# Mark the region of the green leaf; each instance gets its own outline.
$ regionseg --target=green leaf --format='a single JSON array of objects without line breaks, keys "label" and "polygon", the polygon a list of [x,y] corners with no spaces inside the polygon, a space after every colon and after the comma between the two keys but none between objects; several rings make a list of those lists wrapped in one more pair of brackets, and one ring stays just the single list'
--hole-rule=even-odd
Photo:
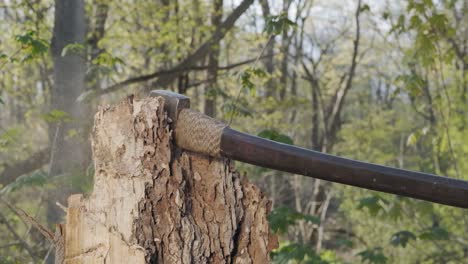
[{"label": "green leaf", "polygon": [[247,90],[251,91],[255,89],[255,85],[254,84],[251,80],[251,73],[249,71],[245,71],[241,73],[240,78],[242,87],[247,89]]},{"label": "green leaf", "polygon": [[407,139],[406,145],[409,146],[415,146],[418,142],[422,136],[427,135],[427,134],[430,130],[430,126],[426,126],[422,128],[417,130],[409,135]]},{"label": "green leaf", "polygon": [[20,189],[24,187],[41,186],[42,186],[46,183],[47,179],[47,175],[44,171],[40,170],[39,170],[27,175],[23,175],[19,177],[13,182],[4,187],[1,192],[13,192]]},{"label": "green leaf", "polygon": [[310,245],[306,245],[297,243],[291,243],[283,246],[276,250],[271,253],[272,261],[274,263],[291,263],[291,261],[296,261],[301,263],[320,264],[325,264],[329,262],[325,261],[319,256],[315,252]]},{"label": "green leaf", "polygon": [[[429,66],[433,64],[434,64],[436,55],[437,54],[436,49],[436,44],[437,40],[435,36],[427,34],[425,34],[429,31],[425,30],[423,31],[418,33],[416,37],[415,46],[415,57],[419,59],[420,59],[421,62],[423,66]],[[420,94],[422,93],[418,93],[418,95]]]},{"label": "green leaf", "polygon": [[412,232],[403,230],[393,234],[390,240],[390,244],[396,247],[399,246],[405,248],[409,241],[412,240],[416,240],[416,237]]},{"label": "green leaf", "polygon": [[296,23],[288,19],[288,15],[285,11],[279,15],[273,15],[266,18],[265,29],[264,31],[268,33],[270,35],[277,35],[287,31],[291,28],[295,27],[298,25]]},{"label": "green leaf", "polygon": [[447,240],[449,237],[449,232],[443,228],[439,227],[432,227],[419,235],[419,239],[424,240]]},{"label": "green leaf", "polygon": [[387,208],[386,216],[395,221],[402,217],[402,209],[401,204],[404,199],[406,199],[400,196],[397,196],[396,199],[393,199],[388,209]]},{"label": "green leaf", "polygon": [[267,74],[266,73],[263,69],[250,67],[246,70],[248,71],[254,76],[259,77],[261,78],[266,77]]},{"label": "green leaf", "polygon": [[257,135],[260,137],[269,139],[273,141],[274,141],[291,145],[293,145],[293,139],[288,136],[284,134],[282,134],[276,130],[271,129],[267,129],[262,131]]},{"label": "green leaf", "polygon": [[383,205],[388,203],[386,200],[381,197],[377,195],[372,196],[364,198],[359,201],[359,205],[356,207],[359,209],[367,208],[372,216],[376,216],[380,211],[384,211],[385,209]]},{"label": "green leaf", "polygon": [[69,113],[56,109],[54,109],[49,112],[45,114],[42,115],[42,117],[45,121],[50,123],[63,122],[69,122],[73,121],[73,119]]},{"label": "green leaf", "polygon": [[303,220],[305,220],[307,222],[314,224],[320,224],[320,218],[316,217],[317,216],[307,215],[303,214],[302,217],[303,215]]},{"label": "green leaf", "polygon": [[404,74],[396,77],[395,80],[396,84],[401,83],[404,87],[411,97],[415,97],[419,96],[423,94],[423,88],[426,84],[426,82],[419,75],[415,74]]},{"label": "green leaf", "polygon": [[121,58],[114,56],[111,54],[107,52],[101,52],[97,57],[93,59],[91,64],[89,68],[88,69],[88,73],[93,72],[98,74],[107,75],[108,75],[114,72],[117,65],[125,65],[125,63]]},{"label": "green leaf", "polygon": [[117,57],[114,56],[107,52],[102,52],[94,59],[93,59],[92,63],[96,65],[102,66],[113,67],[119,64],[125,64],[123,60],[121,58]]},{"label": "green leaf", "polygon": [[361,257],[362,261],[366,263],[377,264],[383,264],[387,263],[388,259],[382,252],[382,248],[380,247],[376,247],[369,249],[359,252],[357,255]]},{"label": "green leaf", "polygon": [[406,30],[405,25],[405,17],[404,15],[400,15],[398,18],[397,23],[393,25],[389,33],[396,32],[398,35]]},{"label": "green leaf", "polygon": [[428,21],[435,30],[439,32],[444,32],[447,30],[449,21],[448,21],[447,17],[443,14],[433,14],[433,15],[429,17]]},{"label": "green leaf", "polygon": [[433,0],[423,0],[423,4],[428,8],[430,8],[434,7],[434,5],[432,1]]},{"label": "green leaf", "polygon": [[410,19],[410,23],[409,27],[413,29],[420,29],[422,24],[422,22],[419,16],[417,15],[412,15]]},{"label": "green leaf", "polygon": [[263,78],[267,75],[264,70],[257,68],[250,67],[243,71],[242,71],[239,78],[243,89],[247,90],[250,94],[252,97],[256,96],[256,87],[253,81],[252,80],[253,77],[259,78]]},{"label": "green leaf", "polygon": [[16,41],[24,45],[29,45],[29,44],[33,38],[35,34],[35,31],[30,31],[32,30],[28,31],[25,34],[21,35],[16,35],[15,38]]},{"label": "green leaf", "polygon": [[382,17],[385,21],[386,20],[390,17],[390,13],[388,12],[383,12]]},{"label": "green leaf", "polygon": [[365,4],[360,7],[360,12],[370,11],[370,8],[368,4]]},{"label": "green leaf", "polygon": [[[337,255],[337,254],[335,251],[331,250],[322,250],[320,253],[320,257],[322,262],[323,260],[323,263],[327,263],[334,264],[342,263]],[[311,264],[315,264],[317,262],[308,262]]]},{"label": "green leaf", "polygon": [[416,131],[416,132],[410,134],[407,139],[406,145],[409,146],[415,146],[418,141],[420,137],[420,133],[417,133],[420,131]]},{"label": "green leaf", "polygon": [[0,149],[3,148],[5,148],[16,143],[20,140],[20,136],[22,132],[22,129],[18,127],[13,127],[4,131],[4,133],[0,134]]},{"label": "green leaf", "polygon": [[49,48],[49,44],[43,39],[36,37],[37,33],[34,31],[31,30],[22,35],[16,35],[15,38],[16,41],[21,44],[21,48],[25,55],[22,60],[23,62],[31,60],[40,56],[43,54],[47,53]]},{"label": "green leaf", "polygon": [[73,43],[67,45],[62,49],[61,56],[64,57],[64,56],[73,54],[78,55],[84,55],[86,50],[84,45],[79,43]]}]

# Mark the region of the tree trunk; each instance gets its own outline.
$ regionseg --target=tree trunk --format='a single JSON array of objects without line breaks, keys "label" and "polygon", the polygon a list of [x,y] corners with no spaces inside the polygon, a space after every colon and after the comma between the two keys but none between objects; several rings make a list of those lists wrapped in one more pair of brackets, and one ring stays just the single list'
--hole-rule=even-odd
[{"label": "tree trunk", "polygon": [[70,171],[72,167],[81,166],[86,159],[85,144],[76,139],[66,140],[67,134],[71,129],[79,130],[79,123],[85,115],[83,107],[75,101],[80,94],[84,92],[86,67],[84,57],[78,54],[69,54],[62,56],[63,48],[70,44],[84,44],[85,38],[85,15],[84,2],[80,0],[71,1],[67,0],[55,0],[55,17],[52,44],[52,52],[54,67],[54,84],[51,95],[51,108],[66,112],[72,117],[74,122],[61,122],[55,127],[50,128],[50,137],[51,151],[53,152],[55,160],[51,165],[51,174],[54,175]]},{"label": "tree trunk", "polygon": [[[85,44],[85,6],[83,0],[55,0],[54,26],[51,47],[54,68],[53,70],[54,84],[51,91],[51,97],[50,110],[58,110],[67,114],[70,120],[59,120],[49,125],[49,143],[50,149],[49,176],[55,176],[60,174],[69,175],[82,172],[87,165],[89,153],[86,142],[87,135],[83,131],[86,114],[86,109],[76,102],[79,95],[85,91],[85,83],[86,63],[83,54],[67,54],[62,56],[63,49],[70,44]],[[76,187],[69,184],[63,184],[55,190],[48,193],[47,204],[47,220],[48,224],[61,222],[62,211],[57,207],[56,202],[64,203],[67,197]],[[47,263],[52,263],[54,258],[52,253],[47,260]]]},{"label": "tree trunk", "polygon": [[[213,90],[217,88],[217,80],[219,61],[220,50],[221,40],[218,40],[212,44],[212,50],[209,54],[208,59],[209,67],[207,76],[210,81],[205,88],[205,103],[204,110],[205,114],[212,117],[216,117],[216,97],[213,93]],[[214,28],[218,28],[221,23],[222,18],[223,14],[223,0],[215,0],[213,3],[213,11],[211,17],[211,23]]]},{"label": "tree trunk", "polygon": [[266,216],[270,209],[270,202],[257,188],[239,175],[230,160],[212,158],[178,149],[173,144],[167,117],[163,111],[164,100],[160,97],[135,100],[129,97],[127,101],[112,107],[101,108],[95,117],[95,125],[92,137],[92,143],[95,166],[94,192],[87,199],[80,195],[72,195],[69,199],[65,237],[65,263],[268,263],[270,250],[277,246],[277,239],[270,232]]},{"label": "tree trunk", "polygon": [[[271,97],[275,95],[276,85],[273,78],[273,74],[275,69],[274,64],[274,53],[275,39],[274,37],[270,37],[269,41],[266,45],[265,51],[267,56],[263,61],[266,71],[269,76],[266,84],[265,85],[265,98]],[[262,9],[262,13],[265,23],[271,14],[270,7],[268,0],[261,0],[260,3]]]}]

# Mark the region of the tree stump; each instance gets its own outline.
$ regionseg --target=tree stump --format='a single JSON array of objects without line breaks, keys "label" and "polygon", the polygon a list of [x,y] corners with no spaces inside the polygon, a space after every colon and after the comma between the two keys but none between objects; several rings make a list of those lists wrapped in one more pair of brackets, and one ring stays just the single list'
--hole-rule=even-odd
[{"label": "tree stump", "polygon": [[257,187],[242,178],[228,159],[216,159],[178,149],[173,144],[167,116],[163,109],[164,99],[159,97],[136,100],[129,97],[126,101],[111,107],[101,108],[96,115],[92,138],[92,144],[95,168],[94,191],[86,198],[79,194],[69,197],[65,231],[65,263],[269,263],[269,252],[277,246],[277,239],[269,230],[267,215],[270,209],[270,202]]}]

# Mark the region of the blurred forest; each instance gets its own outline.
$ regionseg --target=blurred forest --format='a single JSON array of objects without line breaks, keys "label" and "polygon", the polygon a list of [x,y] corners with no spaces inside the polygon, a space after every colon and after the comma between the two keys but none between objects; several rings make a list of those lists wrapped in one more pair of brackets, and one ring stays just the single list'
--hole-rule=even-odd
[{"label": "blurred forest", "polygon": [[[38,231],[22,221],[11,205],[21,208],[52,229],[63,218],[64,212],[56,203],[66,206],[66,198],[70,193],[91,192],[93,170],[89,136],[97,106],[119,102],[131,93],[144,98],[151,89],[169,89],[191,96],[193,108],[232,124],[238,130],[328,153],[390,166],[438,174],[468,180],[468,0],[353,1],[329,0],[142,0],[138,1],[118,0],[0,0],[0,146],[0,263],[43,263],[53,248]],[[240,170],[265,191],[272,201],[274,209],[269,218],[271,227],[280,237],[280,246],[273,254],[274,263],[468,263],[468,211],[464,210],[283,173],[237,163]]]}]

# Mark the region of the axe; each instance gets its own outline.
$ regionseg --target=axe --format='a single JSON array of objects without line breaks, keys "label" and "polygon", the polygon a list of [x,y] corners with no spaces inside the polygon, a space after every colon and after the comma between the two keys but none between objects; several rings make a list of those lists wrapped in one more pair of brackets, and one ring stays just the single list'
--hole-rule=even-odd
[{"label": "axe", "polygon": [[228,125],[194,110],[190,109],[190,98],[167,90],[152,90],[150,96],[162,96],[165,100],[165,110],[172,121],[171,126],[175,135],[175,143],[179,148],[215,157],[224,157],[262,167],[306,176],[382,192],[390,193],[452,206],[464,208],[468,208],[468,181],[461,180],[430,174],[389,167],[345,158],[327,154],[250,135],[231,129]]}]

